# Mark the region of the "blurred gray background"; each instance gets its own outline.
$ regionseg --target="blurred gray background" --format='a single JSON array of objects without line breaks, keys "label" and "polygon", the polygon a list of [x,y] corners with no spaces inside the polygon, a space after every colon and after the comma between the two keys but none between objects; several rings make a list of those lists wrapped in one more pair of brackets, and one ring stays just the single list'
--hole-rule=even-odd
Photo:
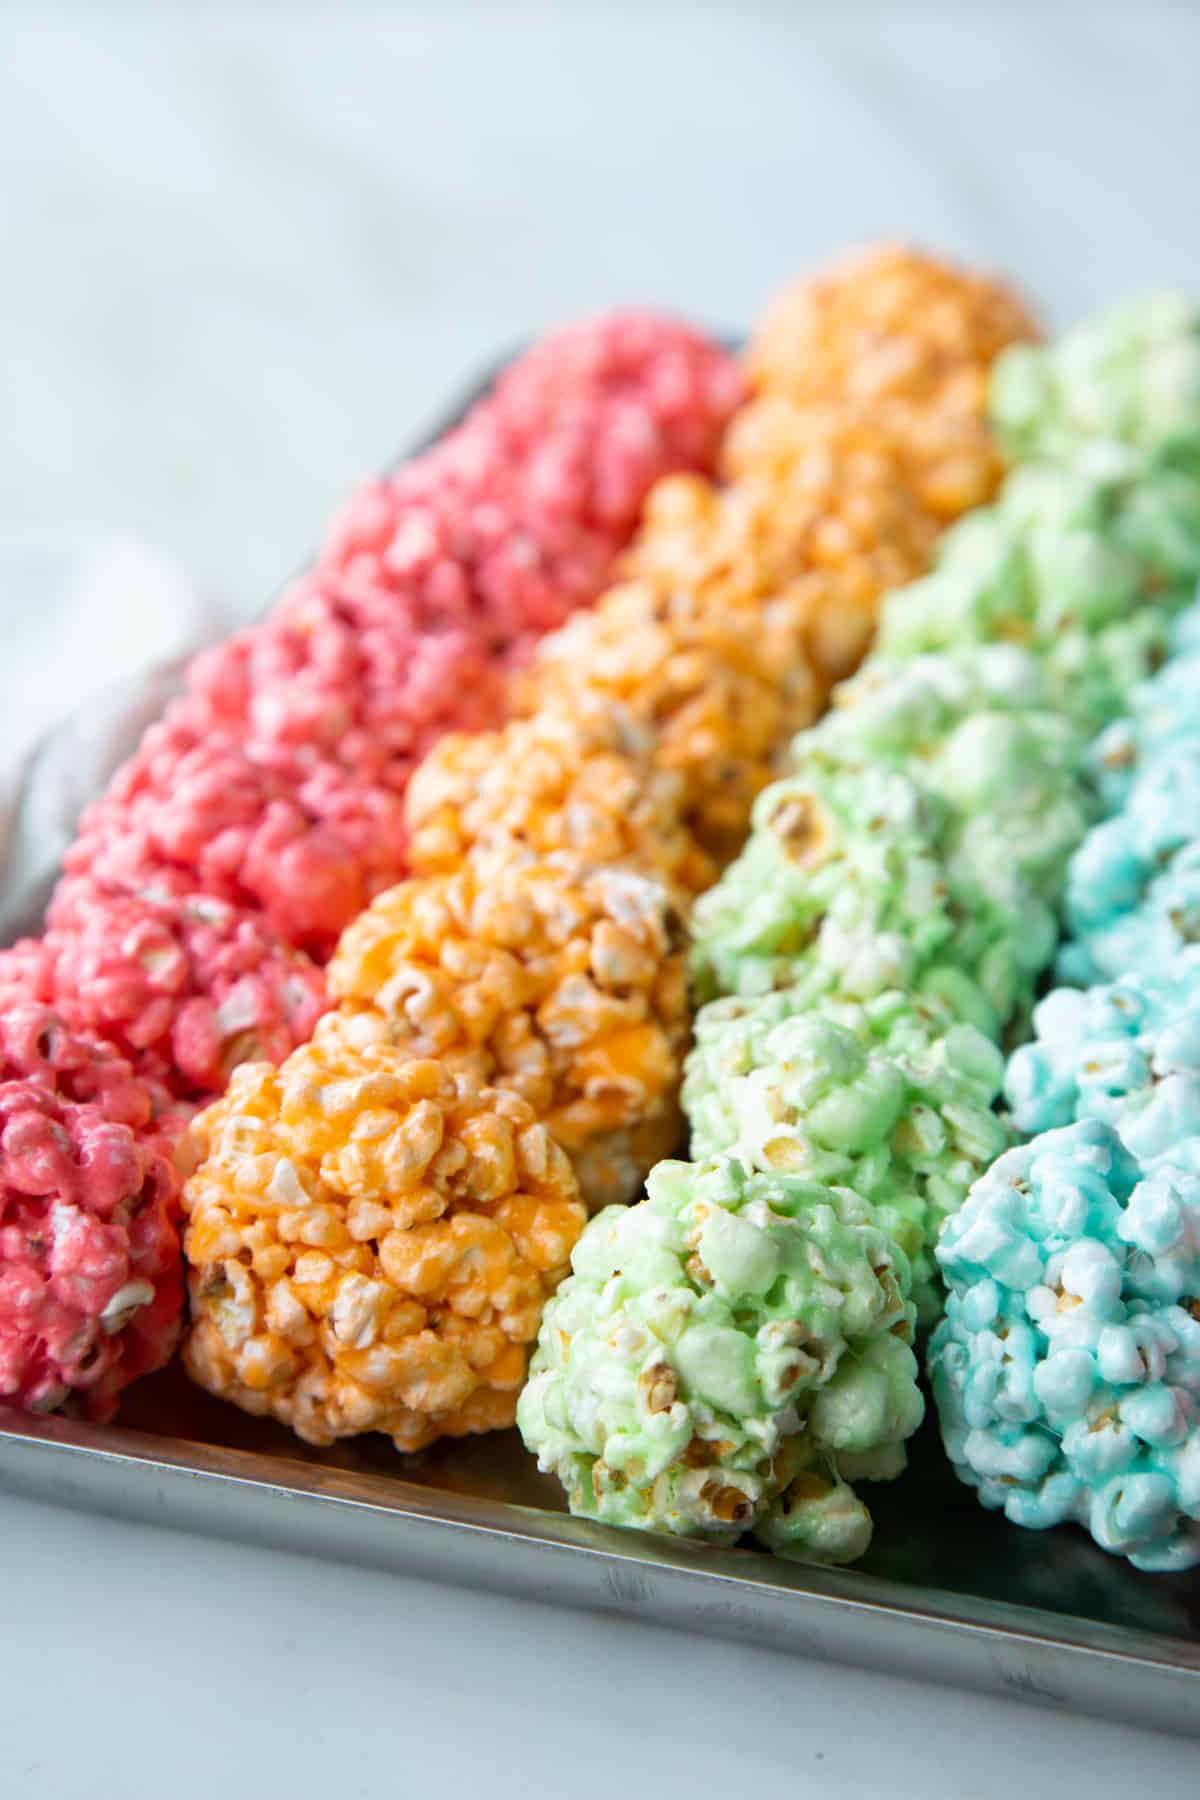
[{"label": "blurred gray background", "polygon": [[[1129,289],[1172,280],[1200,288],[1192,187],[1200,161],[1200,8],[1160,6],[603,5],[7,6],[0,13],[0,148],[2,191],[0,534],[85,543],[118,532],[156,550],[191,581],[249,610],[297,563],[348,486],[420,431],[483,361],[549,322],[623,301],[664,302],[718,325],[740,326],[790,273],[866,236],[899,234],[1010,271],[1061,321]],[[5,625],[21,600],[8,584]]]}]

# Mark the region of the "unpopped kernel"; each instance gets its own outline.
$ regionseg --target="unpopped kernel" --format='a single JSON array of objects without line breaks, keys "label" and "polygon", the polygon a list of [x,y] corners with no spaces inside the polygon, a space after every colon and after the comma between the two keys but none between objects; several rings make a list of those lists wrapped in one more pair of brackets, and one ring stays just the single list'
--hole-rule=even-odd
[{"label": "unpopped kernel", "polygon": [[632,1198],[651,1163],[676,1146],[680,1129],[676,1097],[688,1025],[683,933],[670,896],[661,884],[631,871],[518,860],[508,867],[466,866],[454,875],[409,881],[384,894],[346,931],[328,970],[330,996],[385,1023],[392,1041],[412,1055],[437,1057],[469,1084],[510,1088],[524,1096],[573,1160],[584,1196],[592,1206]]},{"label": "unpopped kernel", "polygon": [[861,1555],[870,1537],[870,1516],[841,1474],[841,1458],[894,1475],[903,1465],[902,1445],[921,1420],[906,1259],[874,1222],[871,1208],[850,1191],[748,1171],[733,1158],[701,1164],[662,1163],[650,1177],[647,1200],[633,1208],[609,1208],[591,1221],[571,1256],[573,1272],[547,1306],[517,1420],[527,1447],[564,1483],[572,1511],[613,1523],[730,1543],[751,1529],[774,1549],[810,1560],[840,1562]]},{"label": "unpopped kernel", "polygon": [[568,1162],[527,1103],[509,1090],[463,1090],[437,1061],[414,1059],[385,1042],[360,1043],[335,1014],[279,1068],[260,1063],[239,1066],[224,1097],[192,1126],[197,1167],[183,1190],[193,1323],[183,1351],[189,1372],[202,1386],[253,1413],[275,1416],[313,1444],[375,1430],[389,1434],[399,1450],[414,1451],[437,1437],[491,1430],[510,1424],[545,1299],[563,1273],[586,1216]]}]

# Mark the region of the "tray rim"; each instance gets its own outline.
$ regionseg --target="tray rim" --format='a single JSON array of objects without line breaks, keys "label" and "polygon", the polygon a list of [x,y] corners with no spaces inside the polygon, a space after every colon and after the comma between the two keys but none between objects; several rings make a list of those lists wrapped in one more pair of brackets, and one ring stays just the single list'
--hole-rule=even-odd
[{"label": "tray rim", "polygon": [[756,1552],[719,1550],[601,1525],[543,1509],[475,1497],[395,1478],[60,1418],[30,1419],[0,1407],[0,1493],[157,1527],[362,1566],[379,1571],[630,1620],[917,1680],[1200,1739],[1200,1643],[1004,1602],[905,1585],[861,1572],[785,1563]]}]

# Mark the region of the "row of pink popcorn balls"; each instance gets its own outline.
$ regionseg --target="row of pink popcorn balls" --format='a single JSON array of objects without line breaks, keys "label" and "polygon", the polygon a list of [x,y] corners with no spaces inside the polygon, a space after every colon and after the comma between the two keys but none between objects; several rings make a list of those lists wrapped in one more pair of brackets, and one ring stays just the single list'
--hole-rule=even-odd
[{"label": "row of pink popcorn balls", "polygon": [[678,470],[712,471],[725,423],[744,395],[735,361],[694,330],[654,314],[630,311],[564,329],[518,360],[456,430],[393,475],[365,484],[339,513],[315,562],[262,622],[193,660],[181,692],[82,822],[48,912],[45,934],[0,952],[0,1399],[40,1411],[67,1403],[95,1418],[110,1417],[122,1387],[170,1358],[183,1311],[174,1141],[194,1109],[221,1091],[239,1061],[282,1058],[309,1036],[326,1003],[322,967],[344,925],[407,870],[402,800],[411,772],[442,732],[487,728],[502,718],[507,674],[542,636],[601,593],[653,482]]}]

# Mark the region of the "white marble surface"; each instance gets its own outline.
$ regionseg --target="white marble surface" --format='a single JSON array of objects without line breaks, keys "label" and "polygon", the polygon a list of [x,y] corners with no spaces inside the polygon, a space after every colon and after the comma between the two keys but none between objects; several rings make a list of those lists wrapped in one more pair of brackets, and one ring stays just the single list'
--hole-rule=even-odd
[{"label": "white marble surface", "polygon": [[[3,180],[0,535],[43,550],[119,537],[147,544],[199,586],[247,610],[299,559],[347,484],[418,431],[478,361],[546,322],[623,299],[670,302],[720,324],[746,321],[775,281],[852,240],[900,234],[997,265],[1022,280],[1058,322],[1129,288],[1174,280],[1200,291],[1200,241],[1188,220],[1200,150],[1200,10],[1187,6],[936,6],[554,6],[6,7],[0,17],[0,176]],[[1195,1795],[1195,1751],[1179,1743],[653,1632],[0,1501],[0,1793],[15,1800],[277,1796],[457,1793],[675,1796],[752,1790],[995,1800],[1014,1791],[1099,1796],[1140,1784],[1159,1800]],[[20,580],[0,591],[8,718],[50,704],[16,653],[31,638]],[[112,658],[137,654],[138,610],[111,600]],[[89,638],[63,666],[61,703],[90,681]]]}]

